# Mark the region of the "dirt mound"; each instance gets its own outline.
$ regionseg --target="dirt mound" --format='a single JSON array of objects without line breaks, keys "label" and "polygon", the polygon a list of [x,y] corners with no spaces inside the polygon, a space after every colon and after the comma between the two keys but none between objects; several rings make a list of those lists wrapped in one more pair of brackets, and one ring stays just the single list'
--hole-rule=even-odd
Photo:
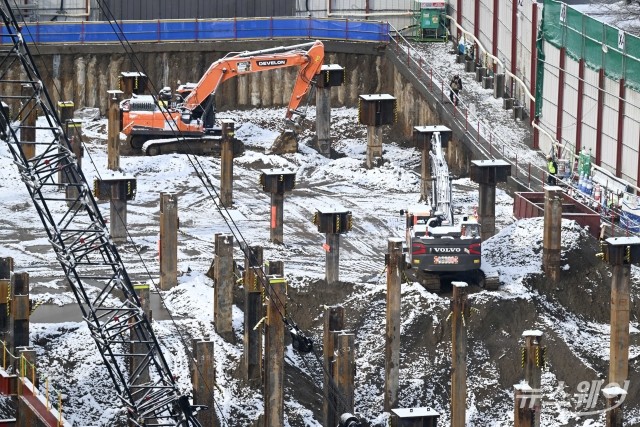
[{"label": "dirt mound", "polygon": [[[543,376],[543,390],[555,390],[564,382],[564,395],[544,397],[548,401],[555,400],[554,405],[543,406],[543,421],[601,419],[599,415],[579,418],[571,415],[572,398],[580,382],[608,378],[608,331],[604,330],[609,321],[610,273],[608,266],[594,255],[600,250],[599,244],[585,233],[578,243],[562,253],[563,269],[558,283],[552,283],[542,274],[529,275],[524,284],[529,293],[521,298],[473,289],[469,299],[473,309],[468,324],[468,417],[479,426],[487,420],[508,423],[512,413],[513,398],[512,387],[523,379],[521,360],[522,333],[526,330],[539,329],[543,331],[543,342],[548,348],[547,367]],[[290,302],[288,309],[302,329],[312,331],[320,353],[323,305],[344,305],[347,329],[356,333],[357,358],[356,409],[372,420],[382,413],[384,378],[385,286],[384,278],[377,284],[361,284],[339,283],[328,285],[322,281],[294,284],[289,288]],[[437,296],[429,293],[416,284],[404,284],[402,299],[401,373],[399,394],[402,407],[431,406],[442,414],[440,425],[447,425],[449,421],[449,407],[451,345],[450,306],[448,295]],[[295,396],[321,420],[320,390],[311,393],[309,378],[296,368],[288,364],[287,391]],[[637,388],[636,360],[631,360],[631,384],[625,407],[632,413],[638,413],[640,398]],[[596,336],[593,342],[580,342],[581,334],[574,331],[576,327]],[[322,369],[310,367],[316,384],[322,384]],[[311,366],[314,359],[310,355],[306,359]],[[638,307],[634,299],[632,310]],[[604,403],[601,397],[597,409]]]}]

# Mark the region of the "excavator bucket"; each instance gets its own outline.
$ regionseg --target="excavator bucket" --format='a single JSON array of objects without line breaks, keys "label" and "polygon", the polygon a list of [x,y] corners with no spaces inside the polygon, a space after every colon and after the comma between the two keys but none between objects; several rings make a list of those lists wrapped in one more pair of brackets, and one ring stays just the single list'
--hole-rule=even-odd
[{"label": "excavator bucket", "polygon": [[298,144],[297,137],[296,133],[290,130],[286,130],[277,137],[272,146],[268,151],[272,154],[277,154],[296,153],[298,150]]},{"label": "excavator bucket", "polygon": [[285,119],[284,122],[286,129],[295,132],[296,134],[301,132],[302,130],[302,123],[303,117],[301,116],[297,116],[297,118],[289,119]]}]

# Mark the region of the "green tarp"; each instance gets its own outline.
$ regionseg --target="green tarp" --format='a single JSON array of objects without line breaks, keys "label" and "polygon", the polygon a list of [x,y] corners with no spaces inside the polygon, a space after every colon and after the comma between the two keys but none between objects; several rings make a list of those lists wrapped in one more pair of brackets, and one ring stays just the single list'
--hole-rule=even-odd
[{"label": "green tarp", "polygon": [[[640,59],[631,55],[640,55],[640,39],[628,33],[623,34],[624,41],[623,45],[619,45],[621,32],[617,29],[590,17],[556,0],[543,0],[543,16],[540,34],[543,40],[560,49],[564,47],[568,56],[577,61],[584,58],[586,66],[595,71],[603,69],[606,76],[617,81],[624,78],[626,86],[640,92]],[[539,78],[536,85],[541,87],[543,81]],[[539,53],[538,58],[538,66],[541,59]]]}]

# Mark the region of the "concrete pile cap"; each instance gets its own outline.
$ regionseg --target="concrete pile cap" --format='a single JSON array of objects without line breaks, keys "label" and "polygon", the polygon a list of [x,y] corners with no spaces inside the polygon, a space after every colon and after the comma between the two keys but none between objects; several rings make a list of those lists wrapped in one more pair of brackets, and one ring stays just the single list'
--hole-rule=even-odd
[{"label": "concrete pile cap", "polygon": [[604,388],[601,390],[603,394],[606,398],[612,398],[618,396],[622,396],[627,394],[627,391],[618,386],[614,386],[612,387],[608,387]]},{"label": "concrete pile cap", "polygon": [[295,174],[298,172],[296,171],[284,169],[270,169],[261,171],[267,175],[279,175],[281,174],[286,175],[291,174]]},{"label": "concrete pile cap", "polygon": [[338,64],[331,64],[327,65],[322,65],[321,70],[322,71],[341,70],[345,69],[344,68]]},{"label": "concrete pile cap", "polygon": [[472,160],[471,163],[479,167],[497,167],[510,166],[510,164],[504,160],[500,160],[496,159],[497,160]]},{"label": "concrete pile cap", "polygon": [[135,176],[130,175],[126,175],[122,173],[118,172],[114,172],[109,176],[100,178],[99,180],[104,182],[105,181],[113,181],[132,180],[136,180]]},{"label": "concrete pile cap", "polygon": [[469,285],[465,282],[457,281],[453,281],[455,282],[452,282],[452,286],[458,287],[463,288],[461,287],[466,287]]},{"label": "concrete pile cap", "polygon": [[143,73],[135,71],[124,71],[120,73],[123,77],[141,77],[145,76],[145,77],[147,76]]},{"label": "concrete pile cap", "polygon": [[606,243],[613,246],[627,246],[640,245],[640,237],[634,237],[636,236],[632,237],[613,237],[606,239]]},{"label": "concrete pile cap", "polygon": [[451,129],[445,126],[441,125],[431,125],[429,126],[416,126],[415,125],[414,130],[420,133],[445,132],[451,132]]},{"label": "concrete pile cap", "polygon": [[321,214],[343,214],[350,213],[350,211],[349,210],[342,207],[329,208],[327,207],[320,207],[322,208],[317,208],[317,211]]},{"label": "concrete pile cap", "polygon": [[522,333],[523,338],[524,337],[531,336],[535,336],[539,337],[543,335],[543,332],[539,330],[527,330]]},{"label": "concrete pile cap", "polygon": [[430,408],[424,407],[419,407],[417,408],[401,408],[391,409],[391,412],[399,417],[404,419],[409,418],[418,418],[430,416],[440,416],[439,413]]},{"label": "concrete pile cap", "polygon": [[387,94],[373,94],[371,95],[360,95],[360,99],[361,98],[366,101],[372,101],[391,100],[395,100],[396,98],[391,95]]},{"label": "concrete pile cap", "polygon": [[514,390],[520,391],[524,393],[530,393],[534,390],[533,389],[527,382],[521,382],[521,383],[514,385]]}]

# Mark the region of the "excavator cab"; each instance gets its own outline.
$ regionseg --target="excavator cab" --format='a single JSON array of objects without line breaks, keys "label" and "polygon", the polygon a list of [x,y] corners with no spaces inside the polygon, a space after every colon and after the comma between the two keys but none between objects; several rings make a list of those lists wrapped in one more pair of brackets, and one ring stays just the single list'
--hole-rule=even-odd
[{"label": "excavator cab", "polygon": [[189,94],[193,91],[197,84],[197,83],[188,82],[184,84],[179,84],[178,88],[176,90],[176,101],[178,104],[182,104]]},{"label": "excavator cab", "polygon": [[480,231],[480,224],[476,222],[463,222],[461,226],[461,238],[476,239],[481,236]]},{"label": "excavator cab", "polygon": [[[212,94],[208,95],[200,105],[191,110],[186,108],[181,108],[182,112],[181,117],[183,123],[188,124],[193,120],[201,120],[203,127],[204,134],[213,134],[217,128],[215,126],[215,97],[213,92]],[[197,83],[188,82],[184,84],[180,84],[176,90],[176,102],[179,106],[184,103],[184,101],[193,91],[196,87]]]}]

